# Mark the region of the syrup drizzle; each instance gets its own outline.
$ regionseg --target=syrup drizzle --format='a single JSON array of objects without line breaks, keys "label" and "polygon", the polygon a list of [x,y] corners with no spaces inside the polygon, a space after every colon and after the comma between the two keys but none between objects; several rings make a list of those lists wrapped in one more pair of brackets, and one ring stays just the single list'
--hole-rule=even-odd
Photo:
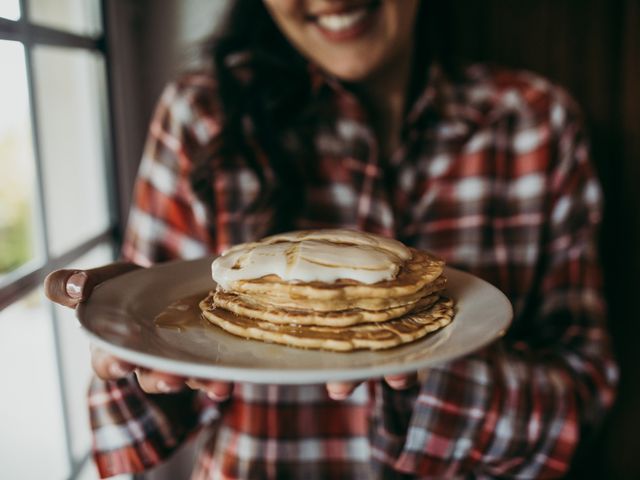
[{"label": "syrup drizzle", "polygon": [[189,328],[198,327],[210,324],[202,317],[199,303],[208,296],[208,292],[202,292],[197,294],[191,295],[180,299],[167,306],[161,313],[154,318],[154,322],[157,327],[183,332]]}]

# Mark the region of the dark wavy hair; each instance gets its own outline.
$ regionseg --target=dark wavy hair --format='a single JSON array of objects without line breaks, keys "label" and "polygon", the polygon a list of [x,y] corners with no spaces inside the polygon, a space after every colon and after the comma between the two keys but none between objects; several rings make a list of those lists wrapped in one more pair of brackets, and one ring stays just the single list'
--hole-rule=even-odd
[{"label": "dark wavy hair", "polygon": [[[264,171],[256,154],[255,145],[248,145],[247,128],[260,149],[266,154],[276,179],[276,189],[268,194],[276,209],[275,232],[291,229],[297,215],[304,206],[304,175],[314,166],[301,164],[302,159],[290,158],[283,145],[282,133],[295,125],[298,131],[313,121],[313,105],[309,103],[311,91],[307,60],[288,42],[272,19],[262,0],[235,0],[218,30],[204,45],[205,54],[211,61],[217,79],[219,95],[224,115],[224,123],[220,144],[224,151],[217,150],[216,155],[231,156],[241,155],[257,175],[263,189],[266,185]],[[440,62],[447,58],[443,53],[447,43],[436,20],[444,14],[433,1],[422,0],[416,21],[415,56],[424,62],[438,56]],[[210,182],[210,167],[206,159],[195,169],[192,182],[196,191],[198,182]],[[307,152],[305,159],[313,158],[312,142],[306,142]],[[262,195],[252,208],[259,209],[266,196]],[[425,79],[413,74],[414,83],[419,84]],[[304,133],[299,136],[304,144]]]}]

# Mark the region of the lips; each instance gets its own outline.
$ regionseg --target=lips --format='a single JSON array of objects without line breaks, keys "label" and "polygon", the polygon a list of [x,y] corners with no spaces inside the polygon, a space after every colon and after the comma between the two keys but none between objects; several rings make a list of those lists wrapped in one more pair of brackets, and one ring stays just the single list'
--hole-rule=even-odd
[{"label": "lips", "polygon": [[345,5],[339,7],[309,15],[309,20],[313,22],[320,32],[328,39],[334,41],[348,40],[358,37],[366,31],[371,23],[380,5],[380,2],[370,2],[365,4]]},{"label": "lips", "polygon": [[360,8],[349,12],[337,14],[328,14],[319,16],[316,21],[320,27],[335,32],[345,30],[353,27],[356,25],[366,17],[368,12],[366,8]]}]

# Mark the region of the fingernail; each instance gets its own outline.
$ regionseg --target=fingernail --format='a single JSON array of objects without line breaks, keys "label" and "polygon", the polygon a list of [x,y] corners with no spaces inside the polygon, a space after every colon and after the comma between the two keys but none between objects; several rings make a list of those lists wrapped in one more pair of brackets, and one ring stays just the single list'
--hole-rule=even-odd
[{"label": "fingernail", "polygon": [[66,283],[66,292],[68,296],[74,299],[82,299],[82,292],[87,279],[86,273],[82,272],[78,272],[71,275],[68,279]]},{"label": "fingernail", "polygon": [[387,384],[394,389],[396,389],[400,390],[408,388],[409,384],[409,382],[405,380],[391,380],[387,379]]},{"label": "fingernail", "polygon": [[129,372],[129,370],[127,369],[121,364],[117,362],[114,362],[109,365],[108,369],[111,376],[116,377],[122,377],[126,376]]},{"label": "fingernail", "polygon": [[181,387],[173,386],[171,385],[164,380],[159,380],[156,384],[157,390],[163,393],[171,393],[177,391]]},{"label": "fingernail", "polygon": [[344,400],[350,395],[348,394],[350,393],[346,392],[328,391],[328,394],[331,399],[336,400]]},{"label": "fingernail", "polygon": [[211,390],[212,391],[206,391],[207,396],[212,400],[217,402],[221,402],[226,400],[229,398],[229,394],[221,395],[217,394],[215,391]]}]

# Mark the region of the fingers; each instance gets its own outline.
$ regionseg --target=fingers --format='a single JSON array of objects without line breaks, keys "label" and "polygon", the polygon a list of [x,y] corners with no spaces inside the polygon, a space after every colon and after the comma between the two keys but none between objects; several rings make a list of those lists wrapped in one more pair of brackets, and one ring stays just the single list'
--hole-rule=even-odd
[{"label": "fingers", "polygon": [[108,354],[97,348],[93,347],[91,349],[91,358],[92,368],[98,377],[104,380],[116,380],[125,376],[133,370],[134,366]]},{"label": "fingers", "polygon": [[326,384],[327,393],[331,399],[335,400],[343,400],[350,396],[355,389],[361,382],[331,382]]},{"label": "fingers", "polygon": [[231,395],[233,388],[233,383],[207,380],[194,379],[190,379],[185,382],[190,388],[204,391],[213,401],[220,402],[227,400]]},{"label": "fingers", "polygon": [[115,357],[107,353],[96,347],[91,346],[91,360],[93,369],[97,376],[104,380],[117,380],[124,377],[133,371],[135,371],[139,384],[143,391],[150,393],[169,393],[178,391],[184,388],[184,379],[170,374],[152,371],[138,367]]},{"label": "fingers", "polygon": [[408,374],[391,375],[383,377],[386,382],[392,389],[397,390],[403,390],[408,389],[417,384],[418,376],[416,372],[412,372]]},{"label": "fingers", "polygon": [[185,378],[166,373],[159,372],[138,367],[135,370],[138,382],[142,390],[149,394],[174,393],[184,389],[185,383]]},{"label": "fingers", "polygon": [[46,277],[44,284],[45,293],[50,300],[66,307],[75,308],[79,302],[88,298],[95,286],[109,279],[136,269],[141,267],[130,263],[119,262],[88,270],[58,270],[51,273]]},{"label": "fingers", "polygon": [[[361,382],[328,382],[326,386],[329,397],[335,400],[343,400],[349,397]],[[408,389],[417,384],[418,380],[418,375],[415,371],[407,374],[390,375],[384,377],[385,382],[394,390],[403,390]]]},{"label": "fingers", "polygon": [[151,394],[173,393],[183,390],[185,385],[195,390],[201,390],[213,400],[219,402],[227,400],[231,395],[233,388],[233,383],[226,382],[183,378],[179,376],[138,367],[115,357],[92,345],[91,350],[91,360],[93,369],[97,376],[104,380],[117,380],[124,377],[134,370],[141,389],[145,392]]},{"label": "fingers", "polygon": [[81,299],[83,286],[86,281],[86,275],[84,272],[72,270],[58,270],[49,274],[46,278],[44,284],[45,295],[54,302],[67,307],[74,308]]}]

